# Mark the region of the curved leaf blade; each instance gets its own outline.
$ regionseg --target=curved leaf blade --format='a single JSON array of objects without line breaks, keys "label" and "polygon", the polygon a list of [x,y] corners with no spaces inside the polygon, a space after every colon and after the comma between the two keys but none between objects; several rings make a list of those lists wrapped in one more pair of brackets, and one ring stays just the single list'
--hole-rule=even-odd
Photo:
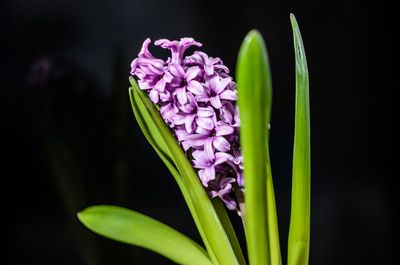
[{"label": "curved leaf blade", "polygon": [[239,53],[237,67],[238,105],[239,105],[241,125],[240,130],[240,137],[243,156],[245,184],[246,222],[246,234],[249,260],[250,264],[265,265],[269,265],[271,260],[271,253],[270,249],[267,213],[267,164],[269,164],[268,147],[268,124],[270,119],[272,87],[269,62],[265,44],[261,35],[258,31],[254,30],[248,33],[243,42]]},{"label": "curved leaf blade", "polygon": [[[193,204],[193,207],[202,230],[204,234],[205,243],[212,257],[214,256],[219,264],[239,264],[233,249],[215,210],[198,177],[191,164],[184,153],[157,110],[144,91],[142,91],[137,85],[132,87],[140,98],[147,111],[155,125],[156,129],[166,145],[167,149],[173,159],[189,195]],[[130,82],[134,82],[132,78]]]},{"label": "curved leaf blade", "polygon": [[142,247],[154,251],[179,264],[196,265],[213,265],[205,250],[199,245],[191,239],[162,223],[140,213],[120,207],[114,206],[101,205],[87,208],[78,214],[78,218],[86,227],[94,232],[106,237],[123,243],[127,243],[132,245]]},{"label": "curved leaf blade", "polygon": [[280,244],[278,224],[275,195],[272,176],[270,161],[268,157],[267,170],[267,185],[266,183],[267,195],[266,199],[267,203],[267,208],[268,230],[269,240],[271,255],[271,265],[281,265],[282,263]]},{"label": "curved leaf blade", "polygon": [[[175,167],[173,160],[173,158],[169,152],[162,138],[158,132],[154,123],[151,119],[139,96],[135,93],[133,88],[129,88],[129,94],[133,111],[136,119],[142,131],[147,139],[156,151],[160,153],[159,155],[163,158],[167,160],[168,164]],[[130,81],[133,87],[136,86],[138,90],[139,88],[135,80],[131,76]]]},{"label": "curved leaf blade", "polygon": [[136,119],[143,133],[147,139],[171,173],[176,181],[179,187],[191,213],[194,221],[206,247],[208,250],[212,260],[217,265],[216,259],[208,243],[200,224],[191,198],[182,180],[182,177],[178,171],[176,167],[175,163],[166,146],[164,141],[151,118],[139,96],[135,91],[140,89],[137,83],[131,76],[130,81],[132,86],[129,90],[129,94],[133,111]]},{"label": "curved leaf blade", "polygon": [[295,54],[296,76],[296,96],[295,129],[293,159],[292,186],[292,199],[290,223],[288,247],[288,265],[307,265],[309,258],[310,224],[310,200],[311,178],[310,130],[309,90],[309,83],[308,70],[305,52],[300,31],[295,17],[292,13],[290,16],[293,32]]}]

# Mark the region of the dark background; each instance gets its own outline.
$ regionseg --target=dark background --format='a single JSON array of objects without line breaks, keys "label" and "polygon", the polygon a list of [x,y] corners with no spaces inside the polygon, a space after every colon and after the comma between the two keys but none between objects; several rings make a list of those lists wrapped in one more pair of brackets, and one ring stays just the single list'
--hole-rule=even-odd
[{"label": "dark background", "polygon": [[[89,232],[76,219],[76,212],[88,206],[98,204],[114,204],[137,210],[164,222],[200,242],[200,238],[174,180],[141,133],[132,114],[127,91],[130,62],[137,54],[145,37],[177,39],[188,35],[203,43],[202,50],[215,57],[220,57],[234,74],[237,53],[244,35],[253,28],[260,30],[268,46],[274,86],[270,152],[274,177],[283,257],[285,262],[290,209],[291,172],[294,120],[294,55],[289,13],[295,13],[301,29],[309,64],[312,136],[312,215],[310,264],[393,264],[392,257],[398,246],[395,212],[395,180],[399,174],[391,172],[398,154],[393,155],[395,118],[394,111],[395,90],[399,86],[394,82],[394,38],[398,32],[394,23],[394,9],[381,3],[346,1],[151,1],[116,0],[112,1],[44,1],[11,0],[0,2],[1,91],[0,106],[3,160],[1,169],[3,241],[7,247],[1,260],[8,264],[173,264],[168,260],[149,251],[111,241]],[[244,242],[239,218],[232,213],[232,221],[237,228],[240,240]],[[165,57],[169,54],[152,46],[153,55]]]}]

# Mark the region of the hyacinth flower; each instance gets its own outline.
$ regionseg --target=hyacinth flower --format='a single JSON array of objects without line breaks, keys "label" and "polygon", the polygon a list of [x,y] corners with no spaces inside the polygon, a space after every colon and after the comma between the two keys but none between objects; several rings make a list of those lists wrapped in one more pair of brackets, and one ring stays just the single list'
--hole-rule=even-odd
[{"label": "hyacinth flower", "polygon": [[138,58],[134,59],[131,65],[131,74],[137,81],[139,88],[147,93],[150,99],[157,107],[165,123],[167,124],[188,158],[192,157],[191,163],[196,170],[202,184],[211,198],[220,197],[229,210],[237,209],[236,200],[228,194],[232,192],[232,184],[236,183],[237,192],[242,192],[243,186],[242,170],[239,166],[242,159],[240,151],[238,123],[239,119],[238,108],[235,108],[237,99],[236,84],[229,75],[229,70],[223,63],[221,59],[210,57],[204,53],[198,51],[191,55],[184,57],[185,51],[192,46],[202,47],[201,43],[197,42],[192,38],[183,38],[179,41],[159,40],[153,44],[171,51],[171,57],[164,61],[154,57],[149,50],[150,38],[144,41]]},{"label": "hyacinth flower", "polygon": [[[271,167],[268,148],[270,119],[272,99],[272,85],[268,57],[263,38],[258,31],[252,30],[245,38],[239,51],[236,73],[236,82],[220,58],[210,56],[199,50],[190,55],[184,55],[188,48],[194,46],[201,48],[202,44],[191,38],[183,38],[178,41],[163,39],[154,42],[155,46],[170,50],[171,56],[164,60],[153,56],[149,49],[150,39],[145,40],[137,58],[132,61],[130,82],[132,86],[129,91],[134,115],[146,138],[170,171],[180,189],[203,241],[202,246],[170,227],[140,213],[119,207],[103,205],[90,207],[77,214],[80,221],[91,230],[111,239],[152,250],[179,264],[202,265],[212,264],[217,265],[243,264],[258,265],[282,265],[277,217]],[[308,265],[310,230],[310,131],[308,71],[302,39],[295,17],[291,15],[295,50],[296,88],[295,137],[293,156],[292,202],[287,259],[289,265]],[[238,211],[242,218],[245,231],[248,257],[245,258],[226,210]]]}]

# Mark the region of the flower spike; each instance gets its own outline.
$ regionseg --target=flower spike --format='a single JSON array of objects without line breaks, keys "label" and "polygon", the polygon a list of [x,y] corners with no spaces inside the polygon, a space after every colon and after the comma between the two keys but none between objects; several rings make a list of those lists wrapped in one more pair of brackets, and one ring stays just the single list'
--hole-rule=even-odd
[{"label": "flower spike", "polygon": [[192,38],[181,38],[180,41],[163,39],[155,41],[155,45],[171,51],[171,57],[165,61],[154,57],[148,49],[151,41],[148,37],[144,42],[138,56],[131,64],[131,74],[136,78],[141,89],[147,92],[152,102],[157,105],[161,115],[195,168],[202,183],[210,197],[219,197],[231,211],[238,207],[234,197],[230,196],[233,186],[242,189],[244,185],[243,180],[243,159],[241,153],[239,141],[239,115],[236,103],[237,99],[236,84],[229,75],[229,69],[225,66],[220,58],[213,58],[200,51],[196,51],[191,55],[184,57],[185,51],[192,46],[202,47],[201,43],[197,42]]}]

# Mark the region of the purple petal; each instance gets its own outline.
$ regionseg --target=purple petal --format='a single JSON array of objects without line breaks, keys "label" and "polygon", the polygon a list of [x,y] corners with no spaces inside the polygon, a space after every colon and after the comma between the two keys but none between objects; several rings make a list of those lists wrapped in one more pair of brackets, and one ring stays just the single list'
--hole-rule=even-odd
[{"label": "purple petal", "polygon": [[216,152],[215,155],[215,160],[214,165],[219,165],[225,162],[226,162],[232,158],[234,158],[231,155],[223,152]]},{"label": "purple petal", "polygon": [[201,170],[200,171],[199,169],[198,174],[203,186],[206,187],[208,187],[208,182],[206,178],[205,177],[205,170],[203,169]]},{"label": "purple petal", "polygon": [[184,78],[185,76],[185,72],[182,66],[178,64],[174,63],[170,63],[168,67],[169,72],[174,76],[180,78]]},{"label": "purple petal", "polygon": [[222,104],[218,95],[210,98],[210,102],[212,105],[213,106],[217,109],[220,109],[222,106]]},{"label": "purple petal", "polygon": [[159,94],[157,90],[153,89],[152,89],[149,94],[149,96],[151,100],[154,104],[157,104],[159,100]]},{"label": "purple petal", "polygon": [[228,78],[225,78],[219,81],[217,86],[215,90],[216,93],[219,94],[231,83],[232,79],[230,77],[226,77]]},{"label": "purple petal", "polygon": [[196,52],[193,55],[185,57],[184,61],[184,65],[200,65],[204,64],[202,62],[201,56],[198,55],[196,50]]},{"label": "purple petal", "polygon": [[215,139],[211,138],[208,138],[205,143],[204,146],[204,150],[209,159],[211,160],[215,158],[214,150],[213,145],[213,140]]},{"label": "purple petal", "polygon": [[240,187],[244,187],[244,180],[243,173],[241,172],[237,172],[237,182]]},{"label": "purple petal", "polygon": [[151,40],[152,39],[148,38],[143,42],[142,47],[138,55],[139,57],[146,58],[150,58],[150,59],[154,58],[150,52],[149,53],[148,47],[151,42]]},{"label": "purple petal", "polygon": [[197,56],[198,60],[203,63],[206,63],[209,57],[208,56],[206,53],[200,51],[196,51],[195,50],[194,55]]},{"label": "purple petal", "polygon": [[196,122],[199,127],[209,130],[212,130],[215,126],[214,122],[212,118],[204,117],[198,117],[197,121]]},{"label": "purple petal", "polygon": [[193,112],[197,107],[197,103],[195,98],[192,93],[186,93],[187,99],[187,103],[183,105],[180,105],[178,106],[183,112],[188,113],[193,113]]},{"label": "purple petal", "polygon": [[219,82],[219,78],[218,75],[213,75],[212,77],[207,80],[208,86],[209,84],[210,89],[216,93],[218,92],[216,90]]},{"label": "purple petal", "polygon": [[191,92],[195,95],[201,95],[205,92],[204,91],[203,87],[200,82],[193,80],[189,82],[187,86],[187,90]]},{"label": "purple petal", "polygon": [[210,167],[210,163],[208,159],[200,159],[196,160],[193,160],[193,166],[198,169],[204,169]]},{"label": "purple petal", "polygon": [[237,99],[237,93],[236,95],[235,91],[230,90],[226,90],[219,94],[219,95],[221,99],[236,101]]},{"label": "purple petal", "polygon": [[160,46],[165,49],[169,49],[171,52],[171,57],[172,57],[171,61],[174,63],[180,63],[181,57],[180,59],[179,46],[179,42],[177,41],[170,41],[166,39],[162,39],[155,41],[154,45],[155,44],[156,46]]},{"label": "purple petal", "polygon": [[229,73],[229,71],[228,67],[227,67],[224,65],[215,65],[214,68],[215,70],[224,71],[225,73]]},{"label": "purple petal", "polygon": [[223,152],[217,152],[215,153],[217,161],[218,159],[222,159],[222,158],[226,160],[226,161],[230,161],[234,159],[234,158],[231,154]]},{"label": "purple petal", "polygon": [[181,113],[173,115],[172,115],[170,119],[170,121],[176,125],[181,125],[185,123],[186,121],[187,116],[183,114],[179,114]]},{"label": "purple petal", "polygon": [[232,134],[234,132],[234,128],[232,126],[228,125],[217,125],[216,130],[215,128],[216,132],[216,136],[220,136]]},{"label": "purple petal", "polygon": [[203,159],[201,158],[204,156],[204,152],[199,150],[196,150],[192,152],[192,155],[195,160]]},{"label": "purple petal", "polygon": [[160,39],[156,41],[153,43],[157,46],[161,46],[162,48],[169,49],[173,47],[177,47],[179,46],[179,42],[177,41],[170,41],[167,39]]},{"label": "purple petal", "polygon": [[138,82],[140,89],[145,90],[152,89],[152,88],[151,85],[150,87],[148,83],[141,80],[138,80]]},{"label": "purple petal", "polygon": [[227,123],[228,124],[232,124],[233,120],[234,107],[233,106],[230,102],[225,102],[221,108],[220,111],[220,116],[221,120]]},{"label": "purple petal", "polygon": [[234,178],[226,177],[222,179],[221,179],[220,183],[219,183],[222,188],[223,189],[229,193],[231,192],[232,185],[228,186],[229,184],[235,182],[235,179]]},{"label": "purple petal", "polygon": [[139,58],[140,64],[144,65],[149,67],[150,65],[158,69],[158,71],[162,71],[165,64],[165,62],[163,60],[155,58]]},{"label": "purple petal", "polygon": [[175,131],[176,139],[177,137],[178,141],[181,141],[185,140],[188,135],[187,131],[182,129],[179,129]]},{"label": "purple petal", "polygon": [[165,82],[170,83],[172,81],[173,77],[171,73],[167,71],[165,71],[163,78],[165,81]]},{"label": "purple petal", "polygon": [[159,93],[160,99],[163,102],[171,101],[172,100],[171,98],[171,94],[166,90],[162,91],[164,92]]},{"label": "purple petal", "polygon": [[159,111],[161,115],[162,115],[165,120],[168,120],[175,114],[179,111],[177,107],[174,105],[170,103],[169,103],[165,105],[160,107]]},{"label": "purple petal", "polygon": [[230,144],[225,138],[221,136],[216,136],[218,137],[214,137],[213,146],[218,150],[222,152],[225,152],[230,150]]},{"label": "purple petal", "polygon": [[200,117],[211,117],[215,114],[214,110],[210,107],[199,107],[197,110],[197,115]]},{"label": "purple petal", "polygon": [[227,208],[231,210],[235,210],[237,208],[237,204],[236,201],[229,196],[227,195],[223,195],[225,196],[220,197],[227,207]]},{"label": "purple petal", "polygon": [[166,84],[165,80],[164,79],[160,79],[156,84],[154,88],[156,90],[160,92],[163,92],[165,88]]},{"label": "purple petal", "polygon": [[137,58],[132,61],[130,67],[131,65],[131,69],[130,74],[132,75],[136,75],[141,79],[141,77],[137,75],[139,74],[137,71],[138,63],[138,59],[140,58]]},{"label": "purple petal", "polygon": [[161,75],[163,71],[163,68],[165,64],[166,63],[162,60],[154,58],[151,59],[147,58],[137,58],[131,62],[131,73],[132,73],[136,74],[139,70],[143,73],[148,74]]},{"label": "purple petal", "polygon": [[206,168],[204,170],[204,178],[206,182],[207,180],[207,184],[208,186],[208,182],[214,180],[215,178],[215,170],[214,166],[210,166],[212,167]]},{"label": "purple petal", "polygon": [[186,104],[187,102],[187,98],[186,91],[185,87],[181,88],[177,88],[176,91],[177,98],[180,104]]},{"label": "purple petal", "polygon": [[218,192],[214,190],[208,190],[207,192],[210,198],[214,198],[218,196]]},{"label": "purple petal", "polygon": [[234,115],[234,119],[235,123],[234,125],[237,127],[241,126],[240,125],[240,119],[239,110],[238,106],[236,106]]},{"label": "purple petal", "polygon": [[223,180],[228,179],[229,182],[231,178],[224,178],[219,184],[221,189],[218,191],[218,195],[221,199],[227,195],[232,191],[232,184],[231,186],[230,182],[223,184]]},{"label": "purple petal", "polygon": [[199,126],[197,126],[196,131],[195,130],[196,134],[206,135],[208,138],[209,136],[212,131],[213,130],[206,129]]},{"label": "purple petal", "polygon": [[201,47],[202,45],[201,43],[197,42],[192,38],[184,37],[185,38],[181,38],[179,43],[180,47],[180,56],[184,57],[183,56],[185,51],[190,47],[194,45],[194,46]]},{"label": "purple petal", "polygon": [[200,47],[202,46],[202,44],[198,42],[194,41],[194,39],[192,38],[181,38],[180,42],[176,41],[170,41],[166,39],[162,39],[155,41],[155,45],[171,50],[172,57],[171,62],[176,63],[181,63],[183,58],[182,58],[184,53],[186,49],[193,45]]},{"label": "purple petal", "polygon": [[216,64],[220,64],[222,63],[221,59],[217,57],[218,58],[209,57],[206,61],[206,62],[208,65],[212,65],[214,66]]},{"label": "purple petal", "polygon": [[152,73],[153,73],[156,75],[154,76],[158,78],[157,75],[160,76],[163,74],[162,65],[161,67],[156,65],[157,64],[151,63],[153,64],[148,64],[147,66],[151,72]]},{"label": "purple petal", "polygon": [[214,73],[214,67],[211,65],[209,65],[205,64],[204,67],[205,73],[209,76],[213,75]]},{"label": "purple petal", "polygon": [[[229,196],[229,194],[232,190],[232,186],[230,183],[235,181],[231,178],[223,178],[221,182],[216,186],[212,181],[210,184],[210,188],[213,183],[212,188],[217,190],[216,195],[221,198],[222,201],[224,202],[228,209],[233,210],[237,209],[237,205],[235,200]],[[215,193],[214,192],[211,194],[215,196]]]},{"label": "purple petal", "polygon": [[184,151],[187,152],[189,149],[190,148],[192,147],[188,142],[184,141],[180,143],[182,144],[181,145]]},{"label": "purple petal", "polygon": [[192,155],[195,160],[198,160],[207,161],[208,164],[209,162],[209,160],[207,156],[204,151],[200,150],[196,150],[192,152]]},{"label": "purple petal", "polygon": [[241,152],[241,150],[235,150],[233,151],[235,158],[233,161],[235,164],[239,166],[239,168],[243,169],[243,156]]},{"label": "purple petal", "polygon": [[194,79],[199,74],[201,70],[198,66],[194,66],[189,68],[188,68],[185,74],[185,78],[188,83],[189,81]]},{"label": "purple petal", "polygon": [[188,133],[192,133],[193,129],[193,122],[196,116],[197,115],[193,114],[191,115],[187,115],[186,119],[185,120],[185,126],[186,130]]},{"label": "purple petal", "polygon": [[191,134],[193,135],[189,135],[184,139],[192,146],[203,146],[209,138],[208,135],[202,134]]},{"label": "purple petal", "polygon": [[198,172],[199,176],[203,186],[206,187],[208,187],[208,183],[213,180],[215,179],[215,169],[213,173],[212,170],[213,169],[207,168],[208,169],[203,169]]}]

